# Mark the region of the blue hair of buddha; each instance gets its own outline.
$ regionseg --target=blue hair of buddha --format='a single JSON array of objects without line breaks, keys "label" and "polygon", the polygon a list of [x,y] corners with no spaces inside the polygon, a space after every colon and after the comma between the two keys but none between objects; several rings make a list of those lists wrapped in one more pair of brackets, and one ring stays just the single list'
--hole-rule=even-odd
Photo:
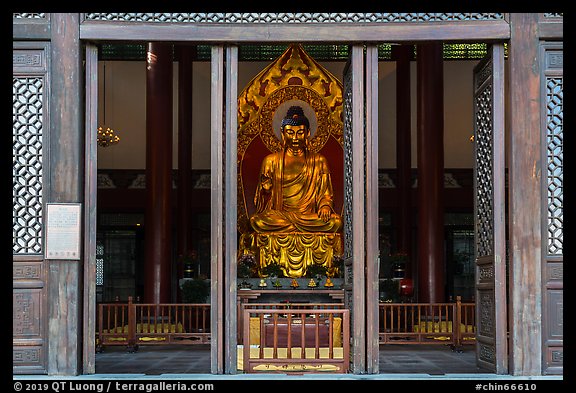
[{"label": "blue hair of buddha", "polygon": [[283,119],[281,125],[283,129],[287,125],[295,126],[304,125],[309,129],[309,120],[305,115],[302,107],[298,106],[291,106],[288,110],[286,115]]}]

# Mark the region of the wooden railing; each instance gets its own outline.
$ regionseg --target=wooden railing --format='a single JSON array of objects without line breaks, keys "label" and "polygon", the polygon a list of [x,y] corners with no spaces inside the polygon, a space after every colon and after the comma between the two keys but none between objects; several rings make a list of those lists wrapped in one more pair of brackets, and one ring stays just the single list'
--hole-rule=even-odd
[{"label": "wooden railing", "polygon": [[349,367],[350,342],[349,335],[349,310],[341,308],[342,304],[295,304],[284,306],[278,303],[273,307],[269,304],[245,304],[242,311],[243,329],[242,366],[243,372],[298,372],[320,372],[331,371],[345,374]]},{"label": "wooden railing", "polygon": [[97,351],[108,345],[125,345],[131,351],[137,350],[138,345],[179,344],[210,344],[210,304],[146,304],[134,303],[130,297],[127,303],[115,303],[99,304],[97,308],[97,319],[98,323],[97,338]]},{"label": "wooden railing", "polygon": [[288,302],[276,303],[248,303],[238,302],[238,344],[243,344],[243,309],[290,309],[294,310],[307,309],[340,309],[344,308],[344,303],[300,303],[296,302],[292,303]]},{"label": "wooden railing", "polygon": [[[107,345],[124,345],[131,351],[137,350],[138,345],[171,344],[210,344],[210,304],[146,304],[134,303],[130,297],[127,303],[117,302],[97,305],[97,352]],[[251,346],[263,344],[272,349],[280,346],[296,348],[299,343],[293,332],[302,330],[305,340],[305,348],[316,348],[316,343],[311,337],[316,335],[315,329],[318,322],[319,348],[337,347],[349,353],[349,314],[342,303],[241,303],[238,315],[238,343]],[[459,350],[463,345],[475,343],[476,325],[474,303],[463,303],[458,296],[455,303],[379,303],[379,344],[447,344]],[[281,361],[268,363],[255,359],[246,364],[250,367],[259,364],[283,363]],[[292,322],[302,319],[302,315],[306,315],[304,329]],[[333,333],[336,326],[339,330],[338,335],[342,341],[337,340]],[[333,329],[329,335],[326,329]],[[328,335],[332,340],[332,345],[328,339]]]},{"label": "wooden railing", "polygon": [[379,344],[447,344],[452,346],[456,349],[460,349],[462,345],[475,344],[475,303],[462,303],[459,295],[455,303],[379,303]]}]

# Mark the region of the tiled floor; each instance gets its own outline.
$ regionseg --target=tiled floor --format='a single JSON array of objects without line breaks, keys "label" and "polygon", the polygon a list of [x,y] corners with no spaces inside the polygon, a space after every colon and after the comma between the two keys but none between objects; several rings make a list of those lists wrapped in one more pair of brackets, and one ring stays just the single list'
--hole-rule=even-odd
[{"label": "tiled floor", "polygon": [[[129,353],[122,347],[108,347],[101,353],[96,353],[96,374],[146,374],[150,375],[171,374],[210,374],[210,346],[193,346],[141,346],[137,352]],[[379,358],[380,373],[425,374],[435,375],[450,374],[464,374],[485,373],[488,371],[479,369],[476,365],[475,346],[466,346],[461,353],[453,351],[447,346],[441,345],[387,345],[381,346]]]}]

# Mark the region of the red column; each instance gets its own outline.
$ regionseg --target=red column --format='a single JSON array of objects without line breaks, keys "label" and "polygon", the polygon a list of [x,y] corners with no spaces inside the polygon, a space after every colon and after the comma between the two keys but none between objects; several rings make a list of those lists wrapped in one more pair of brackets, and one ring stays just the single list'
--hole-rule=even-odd
[{"label": "red column", "polygon": [[412,225],[411,180],[411,95],[410,62],[413,56],[413,45],[393,45],[392,50],[392,56],[396,63],[396,155],[397,177],[396,181],[397,197],[397,252],[406,253],[409,261],[406,266],[405,278],[412,277],[411,266],[413,259],[411,255],[411,229]]},{"label": "red column", "polygon": [[149,303],[170,302],[171,294],[172,234],[172,217],[171,200],[172,178],[172,85],[173,81],[172,62],[172,45],[163,43],[149,43],[147,47],[146,100],[146,202],[145,225],[145,247],[144,302]]},{"label": "red column", "polygon": [[443,182],[444,173],[443,130],[444,126],[443,91],[443,56],[442,43],[429,43],[417,45],[417,134],[418,188],[417,192],[418,214],[418,302],[443,302],[445,298],[444,225]]},{"label": "red column", "polygon": [[[178,65],[178,182],[177,193],[178,199],[177,230],[178,235],[177,248],[178,255],[188,255],[192,250],[191,221],[192,161],[192,63],[195,47],[191,46],[182,45],[178,47],[179,58]],[[180,260],[177,266],[178,275],[178,279],[183,278],[183,265]],[[181,292],[177,290],[177,298],[180,299]]]}]

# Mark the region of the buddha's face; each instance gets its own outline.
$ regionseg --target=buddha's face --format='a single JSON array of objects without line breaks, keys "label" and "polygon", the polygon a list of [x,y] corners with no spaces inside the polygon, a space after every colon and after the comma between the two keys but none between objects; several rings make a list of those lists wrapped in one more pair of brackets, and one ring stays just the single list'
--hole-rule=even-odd
[{"label": "buddha's face", "polygon": [[309,135],[309,131],[305,125],[285,125],[282,131],[285,146],[294,150],[299,150],[305,148],[307,139]]}]

